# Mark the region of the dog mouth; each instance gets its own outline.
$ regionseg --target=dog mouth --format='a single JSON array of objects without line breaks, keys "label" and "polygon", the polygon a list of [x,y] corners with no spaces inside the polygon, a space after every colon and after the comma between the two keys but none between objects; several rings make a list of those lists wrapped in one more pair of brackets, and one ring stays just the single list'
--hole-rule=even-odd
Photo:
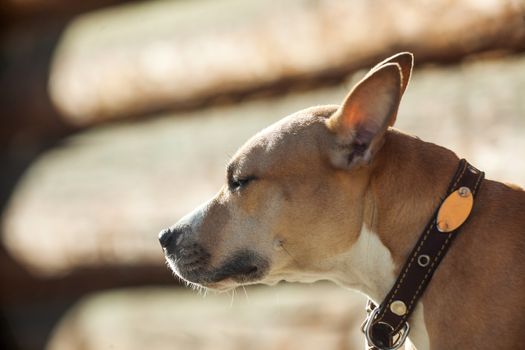
[{"label": "dog mouth", "polygon": [[193,246],[190,250],[182,250],[177,254],[170,254],[166,256],[170,268],[181,278],[187,282],[211,289],[228,289],[236,286],[256,283],[264,278],[269,269],[269,261],[252,250],[241,250],[228,257],[224,262],[217,267],[210,266],[210,254],[204,251],[202,248]]}]

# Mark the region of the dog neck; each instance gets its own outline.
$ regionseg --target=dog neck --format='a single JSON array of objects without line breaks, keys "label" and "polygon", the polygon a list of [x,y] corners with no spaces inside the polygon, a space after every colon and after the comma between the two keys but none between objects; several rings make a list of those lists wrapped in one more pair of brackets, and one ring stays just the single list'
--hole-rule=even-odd
[{"label": "dog neck", "polygon": [[[348,253],[337,258],[332,271],[337,271],[332,280],[341,285],[362,292],[379,305],[394,283],[404,263],[428,221],[441,201],[458,164],[458,159],[454,153],[444,148],[401,133],[391,129],[385,136],[385,143],[377,155],[374,163],[371,167],[370,180],[365,199],[365,211],[360,235]],[[412,315],[410,340],[419,349],[428,349],[430,345],[429,335],[425,326],[424,305],[420,302]]]},{"label": "dog neck", "polygon": [[441,201],[441,197],[445,192],[458,163],[458,158],[453,152],[437,145],[426,142],[392,129],[385,136],[385,143],[377,155],[371,167],[370,180],[365,199],[365,212],[361,231],[359,236],[349,253],[338,259],[344,270],[338,269],[339,275],[333,279],[341,285],[361,291],[377,302],[381,301],[392,286],[406,259],[428,221]]}]

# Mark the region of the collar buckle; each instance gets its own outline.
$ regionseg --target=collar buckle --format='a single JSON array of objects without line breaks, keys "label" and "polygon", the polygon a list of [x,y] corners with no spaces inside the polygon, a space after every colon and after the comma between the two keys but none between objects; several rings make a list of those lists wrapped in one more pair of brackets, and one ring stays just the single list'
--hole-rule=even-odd
[{"label": "collar buckle", "polygon": [[[374,338],[372,334],[372,327],[375,319],[381,308],[375,306],[369,301],[367,305],[367,317],[363,323],[361,329],[365,335],[367,343],[369,348],[373,349],[382,350],[396,350],[400,348],[404,343],[409,334],[410,328],[409,324],[405,321],[400,331],[390,336],[393,341],[393,345],[377,344],[377,342]],[[389,327],[393,332],[393,329],[389,325],[385,323],[380,323]]]}]

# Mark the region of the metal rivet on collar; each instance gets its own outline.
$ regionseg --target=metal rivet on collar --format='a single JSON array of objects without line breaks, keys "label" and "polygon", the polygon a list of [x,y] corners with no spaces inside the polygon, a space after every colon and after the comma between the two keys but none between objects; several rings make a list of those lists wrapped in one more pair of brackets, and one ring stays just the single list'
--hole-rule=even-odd
[{"label": "metal rivet on collar", "polygon": [[428,255],[424,254],[419,256],[418,255],[417,263],[422,267],[427,267],[430,262],[430,257]]},{"label": "metal rivet on collar", "polygon": [[449,225],[445,222],[443,222],[439,221],[441,222],[437,222],[437,227],[440,232],[444,232],[446,233],[450,232],[449,227]]},{"label": "metal rivet on collar", "polygon": [[469,196],[471,192],[469,188],[467,187],[460,187],[458,190],[458,194],[462,197],[467,197]]},{"label": "metal rivet on collar", "polygon": [[406,314],[407,312],[407,308],[406,304],[403,301],[397,300],[395,301],[394,301],[390,304],[390,308],[391,312],[399,316],[402,316]]}]

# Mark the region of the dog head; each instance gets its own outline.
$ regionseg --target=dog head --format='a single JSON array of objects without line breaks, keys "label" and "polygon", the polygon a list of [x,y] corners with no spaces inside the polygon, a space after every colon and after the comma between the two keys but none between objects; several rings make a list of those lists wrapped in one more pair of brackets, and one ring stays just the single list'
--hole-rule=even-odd
[{"label": "dog head", "polygon": [[409,80],[413,61],[411,53],[400,53],[378,64],[353,88],[340,106],[324,106],[308,108],[291,115],[258,133],[244,144],[230,161],[226,173],[226,183],[212,199],[184,217],[174,225],[160,233],[159,238],[170,267],[180,277],[188,282],[209,288],[228,289],[242,284],[261,283],[273,284],[281,280],[308,282],[330,277],[328,273],[337,273],[332,266],[340,256],[349,251],[358,237],[362,227],[367,198],[366,193],[375,156],[383,143],[383,136],[395,120],[400,100]]}]

